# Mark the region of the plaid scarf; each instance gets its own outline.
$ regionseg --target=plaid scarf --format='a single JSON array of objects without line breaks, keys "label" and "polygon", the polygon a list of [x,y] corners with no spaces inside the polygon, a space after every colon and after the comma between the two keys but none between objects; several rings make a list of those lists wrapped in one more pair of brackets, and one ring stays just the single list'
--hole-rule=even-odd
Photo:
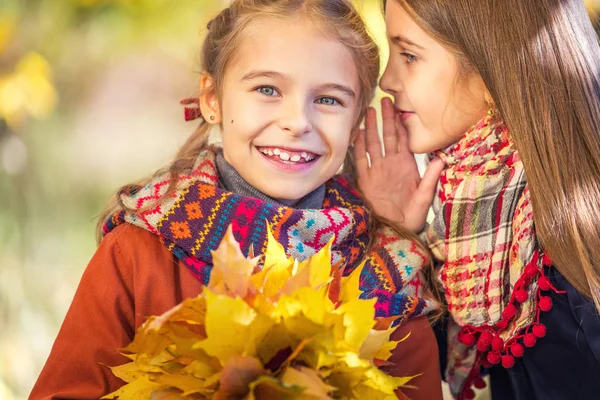
[{"label": "plaid scarf", "polygon": [[[302,261],[315,254],[335,235],[332,250],[332,265],[340,264],[343,275],[348,275],[365,260],[365,266],[359,279],[364,298],[377,298],[376,317],[391,318],[396,325],[409,318],[426,314],[436,307],[434,302],[423,298],[423,287],[420,277],[420,268],[427,263],[427,258],[413,241],[401,239],[391,229],[383,229],[375,234],[375,244],[368,250],[370,214],[358,195],[341,176],[326,182],[326,192],[322,209],[303,210],[274,204],[255,198],[241,196],[219,188],[214,149],[208,149],[200,155],[190,174],[179,178],[175,195],[163,197],[170,182],[168,174],[157,178],[147,185],[121,196],[122,203],[133,212],[120,210],[107,220],[104,226],[104,235],[121,223],[130,223],[156,234],[170,251],[187,266],[204,285],[209,282],[212,265],[211,251],[217,248],[230,224],[245,256],[252,251],[262,255],[266,249],[268,223],[277,241],[285,247],[287,255]],[[153,208],[146,208],[147,204],[154,204]]]},{"label": "plaid scarf", "polygon": [[439,274],[452,320],[449,329],[449,346],[447,378],[454,396],[467,399],[472,395],[471,384],[482,386],[478,367],[502,363],[507,369],[515,363],[514,357],[521,357],[525,347],[533,346],[536,340],[545,335],[545,327],[539,323],[539,311],[549,311],[551,304],[550,298],[542,295],[542,290],[553,290],[544,274],[543,265],[551,262],[543,255],[536,239],[532,207],[522,162],[506,127],[499,119],[488,116],[472,127],[459,142],[436,154],[448,165],[441,177],[434,205],[434,219],[426,232],[426,239],[434,257],[443,264]]}]

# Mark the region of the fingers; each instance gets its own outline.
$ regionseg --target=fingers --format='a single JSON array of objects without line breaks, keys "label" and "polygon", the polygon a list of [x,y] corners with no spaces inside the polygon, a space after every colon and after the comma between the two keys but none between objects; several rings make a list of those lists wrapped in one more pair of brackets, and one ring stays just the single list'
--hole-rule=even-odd
[{"label": "fingers", "polygon": [[366,131],[365,137],[366,143],[366,148],[372,163],[382,158],[381,144],[378,132],[376,111],[371,106],[367,112],[365,125]]},{"label": "fingers", "polygon": [[445,163],[439,158],[436,158],[430,162],[422,178],[418,188],[419,196],[419,201],[423,202],[423,204],[431,204],[433,200],[439,177],[445,167]]},{"label": "fingers", "polygon": [[357,134],[353,144],[353,148],[354,156],[359,177],[365,173],[369,166],[367,155],[365,135],[365,129],[360,129]]},{"label": "fingers", "polygon": [[398,146],[401,152],[410,152],[408,144],[408,133],[405,127],[402,123],[399,115],[395,113],[395,120],[397,132],[398,140]]},{"label": "fingers", "polygon": [[396,154],[398,151],[398,137],[396,119],[396,113],[391,99],[386,97],[382,99],[381,104],[382,108],[383,130],[383,141],[386,156]]}]

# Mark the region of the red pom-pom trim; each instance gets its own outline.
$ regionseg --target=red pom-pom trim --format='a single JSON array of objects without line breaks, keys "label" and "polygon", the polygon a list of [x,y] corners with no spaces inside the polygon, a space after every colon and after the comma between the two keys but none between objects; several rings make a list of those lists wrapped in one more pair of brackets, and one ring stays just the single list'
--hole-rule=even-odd
[{"label": "red pom-pom trim", "polygon": [[504,310],[503,309],[502,315],[504,319],[511,320],[515,317],[517,313],[517,309],[515,305],[511,303],[509,303]]},{"label": "red pom-pom trim", "polygon": [[549,279],[545,276],[541,276],[538,281],[538,285],[541,290],[546,291],[550,290],[551,289],[551,285]]},{"label": "red pom-pom trim", "polygon": [[493,364],[488,361],[487,358],[483,358],[481,362],[482,366],[489,369],[489,368],[493,367]]},{"label": "red pom-pom trim", "polygon": [[466,399],[470,400],[475,398],[475,392],[470,388],[465,388],[463,391],[463,398]]},{"label": "red pom-pom trim", "polygon": [[538,268],[534,265],[532,264],[530,264],[526,266],[524,271],[524,275],[529,278],[533,278],[537,276],[540,272]]},{"label": "red pom-pom trim", "polygon": [[496,328],[500,330],[503,330],[507,328],[509,321],[508,319],[502,319],[496,324]]},{"label": "red pom-pom trim", "polygon": [[499,352],[503,350],[504,344],[504,340],[498,336],[497,336],[493,338],[492,341],[491,345],[493,350]]},{"label": "red pom-pom trim", "polygon": [[489,352],[487,356],[487,359],[490,363],[495,365],[496,364],[500,363],[501,359],[500,355],[498,353],[494,352]]},{"label": "red pom-pom trim", "polygon": [[529,296],[528,292],[522,289],[520,289],[515,292],[515,299],[521,303],[523,303],[528,300]]},{"label": "red pom-pom trim", "polygon": [[477,343],[477,347],[479,351],[487,351],[490,346],[493,338],[492,334],[488,331],[485,331],[481,333]]},{"label": "red pom-pom trim", "polygon": [[521,344],[515,343],[510,347],[511,353],[512,353],[514,357],[522,357],[524,353],[524,348]]},{"label": "red pom-pom trim", "polygon": [[542,261],[544,265],[549,266],[553,265],[552,264],[551,258],[546,254],[544,254],[543,258],[542,256]]},{"label": "red pom-pom trim", "polygon": [[548,311],[552,308],[552,300],[550,297],[546,296],[542,296],[539,301],[538,304],[539,308],[543,311],[547,312]]},{"label": "red pom-pom trim", "polygon": [[474,335],[469,333],[463,333],[459,339],[459,341],[467,346],[472,346],[476,343],[476,339]]},{"label": "red pom-pom trim", "polygon": [[547,331],[545,326],[546,325],[540,324],[533,327],[532,330],[533,335],[537,337],[538,338],[542,338],[546,335]]},{"label": "red pom-pom trim", "polygon": [[483,389],[487,386],[484,380],[480,377],[476,379],[475,378],[473,385],[475,388],[479,389]]},{"label": "red pom-pom trim", "polygon": [[528,333],[524,336],[523,340],[523,344],[524,343],[526,347],[532,347],[536,345],[537,339],[532,333]]},{"label": "red pom-pom trim", "polygon": [[509,355],[506,355],[502,356],[502,365],[503,367],[508,369],[513,367],[515,363],[515,359],[513,356]]}]

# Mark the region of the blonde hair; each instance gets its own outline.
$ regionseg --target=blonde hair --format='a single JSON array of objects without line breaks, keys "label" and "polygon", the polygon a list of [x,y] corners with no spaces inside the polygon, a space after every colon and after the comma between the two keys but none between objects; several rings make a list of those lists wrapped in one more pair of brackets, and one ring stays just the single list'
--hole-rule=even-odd
[{"label": "blonde hair", "polygon": [[536,232],[541,245],[550,256],[555,267],[579,292],[592,299],[600,311],[600,46],[582,0],[504,0],[500,6],[493,0],[396,0],[420,27],[467,63],[467,67],[480,75],[512,135],[523,162],[532,199]]}]

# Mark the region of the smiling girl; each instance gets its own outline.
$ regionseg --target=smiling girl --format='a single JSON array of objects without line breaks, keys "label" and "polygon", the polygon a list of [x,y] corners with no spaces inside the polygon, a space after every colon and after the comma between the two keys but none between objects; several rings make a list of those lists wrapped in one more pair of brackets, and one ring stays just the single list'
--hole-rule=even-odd
[{"label": "smiling girl", "polygon": [[[102,219],[101,244],[86,270],[51,353],[30,398],[37,399],[96,399],[123,385],[104,365],[118,365],[126,361],[117,350],[127,345],[147,316],[161,314],[189,297],[195,297],[209,281],[212,265],[211,250],[215,250],[230,225],[246,256],[253,250],[258,255],[265,250],[267,222],[289,255],[301,260],[310,257],[335,236],[331,260],[342,264],[346,275],[366,260],[360,284],[365,296],[377,298],[377,316],[392,318],[398,327],[392,339],[400,339],[410,332],[412,336],[396,348],[388,373],[401,376],[422,374],[413,383],[420,388],[409,394],[414,399],[441,399],[441,387],[435,339],[426,316],[436,305],[425,298],[420,269],[429,263],[425,251],[407,233],[381,224],[352,187],[352,160],[347,155],[349,145],[375,90],[379,68],[378,50],[349,0],[237,0],[210,23],[203,49],[199,97],[185,102],[199,107],[185,110],[189,118],[200,117],[200,124],[170,166],[142,182],[122,188]],[[222,147],[208,146],[208,136],[212,127],[220,128]],[[345,173],[338,177],[336,173],[343,166]]]},{"label": "smiling girl", "polygon": [[[448,345],[446,378],[457,399],[473,398],[472,386],[482,387],[481,372],[490,371],[492,399],[593,399],[600,393],[600,118],[600,46],[581,0],[477,0],[390,0],[384,5],[391,56],[380,86],[395,98],[384,106],[384,134],[387,157],[377,156],[371,169],[362,160],[380,145],[372,122],[356,146],[361,188],[379,213],[417,232],[423,228],[429,200],[423,193],[411,152],[429,153],[445,162],[433,205],[434,218],[422,235],[439,264],[439,276],[450,316],[442,348]],[[412,164],[412,174],[403,175],[397,173],[399,163]],[[401,150],[392,146],[399,141]]]}]

